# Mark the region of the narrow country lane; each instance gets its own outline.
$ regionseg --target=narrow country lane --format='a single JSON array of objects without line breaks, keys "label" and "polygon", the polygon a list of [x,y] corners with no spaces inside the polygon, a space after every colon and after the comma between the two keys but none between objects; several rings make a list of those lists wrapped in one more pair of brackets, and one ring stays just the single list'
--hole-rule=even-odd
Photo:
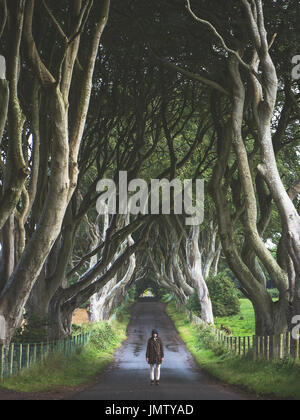
[{"label": "narrow country lane", "polygon": [[[115,353],[115,360],[112,366],[103,373],[100,382],[88,389],[74,395],[68,399],[79,400],[215,400],[254,400],[255,396],[239,391],[232,387],[223,385],[209,377],[201,371],[188,351],[185,345],[179,336],[172,322],[164,310],[166,304],[150,299],[141,300],[132,306],[132,316],[127,332],[128,338]],[[145,359],[146,344],[153,328],[157,328],[163,341],[165,349],[165,359],[161,368],[160,386],[150,386],[149,369]]]}]

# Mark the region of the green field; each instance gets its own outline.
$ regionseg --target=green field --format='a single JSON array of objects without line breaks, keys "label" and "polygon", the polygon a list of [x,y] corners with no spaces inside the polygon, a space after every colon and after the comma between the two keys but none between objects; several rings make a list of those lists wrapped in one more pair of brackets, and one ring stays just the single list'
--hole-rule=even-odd
[{"label": "green field", "polygon": [[241,309],[240,313],[236,315],[228,317],[215,317],[215,323],[218,328],[223,324],[228,328],[229,328],[234,336],[251,336],[255,334],[255,316],[253,307],[251,302],[247,299],[240,299]]},{"label": "green field", "polygon": [[[269,398],[295,399],[300,400],[300,361],[288,359],[267,362],[260,360],[254,362],[251,356],[243,358],[224,353],[218,355],[219,347],[216,342],[212,344],[210,349],[199,336],[199,328],[196,324],[191,323],[186,315],[176,308],[175,304],[172,300],[168,305],[166,311],[174,323],[179,334],[186,344],[188,349],[193,356],[200,367],[214,376],[224,383],[240,386],[260,396],[266,396]],[[240,316],[219,319],[218,322],[225,319],[229,322],[225,325],[230,327],[235,334],[241,334],[245,332],[245,328],[239,319]],[[251,312],[251,303],[243,299],[242,306],[242,312],[243,316],[247,313],[250,315],[248,321],[254,320],[253,310]],[[249,332],[251,327],[249,323],[249,325]]]}]

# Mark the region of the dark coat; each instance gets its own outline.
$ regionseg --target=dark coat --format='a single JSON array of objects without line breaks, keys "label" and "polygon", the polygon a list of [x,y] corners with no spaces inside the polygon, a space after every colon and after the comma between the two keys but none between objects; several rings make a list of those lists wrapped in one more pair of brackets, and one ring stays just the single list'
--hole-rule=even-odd
[{"label": "dark coat", "polygon": [[156,340],[152,336],[148,341],[147,345],[146,358],[149,358],[148,364],[161,364],[163,360],[161,360],[164,356],[164,349],[162,341],[160,337],[157,337]]}]

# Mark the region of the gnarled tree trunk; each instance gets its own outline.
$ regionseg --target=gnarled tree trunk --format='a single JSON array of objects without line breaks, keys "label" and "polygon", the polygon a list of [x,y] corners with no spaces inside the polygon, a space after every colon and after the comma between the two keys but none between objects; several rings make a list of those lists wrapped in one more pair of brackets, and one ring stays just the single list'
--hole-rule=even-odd
[{"label": "gnarled tree trunk", "polygon": [[199,248],[199,237],[200,227],[197,225],[191,227],[189,236],[186,241],[186,248],[187,264],[190,276],[194,287],[197,292],[201,305],[201,316],[202,320],[210,324],[214,324],[214,319],[213,315],[211,299],[210,300],[209,292],[202,273],[202,269],[201,254]]}]

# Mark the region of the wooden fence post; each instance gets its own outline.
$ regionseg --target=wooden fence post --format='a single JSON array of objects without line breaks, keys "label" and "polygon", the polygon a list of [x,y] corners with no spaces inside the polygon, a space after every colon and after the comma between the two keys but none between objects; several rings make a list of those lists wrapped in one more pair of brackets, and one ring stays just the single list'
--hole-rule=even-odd
[{"label": "wooden fence post", "polygon": [[256,361],[257,359],[257,336],[253,336],[253,360]]},{"label": "wooden fence post", "polygon": [[10,346],[11,351],[10,356],[10,374],[14,373],[13,372],[13,365],[14,349],[14,344],[13,342]]},{"label": "wooden fence post", "polygon": [[4,377],[4,366],[5,362],[4,357],[4,348],[2,344],[1,349],[1,354],[0,352],[1,356],[0,363],[1,368],[0,373],[0,380],[2,381]]},{"label": "wooden fence post", "polygon": [[274,334],[272,337],[272,349],[271,356],[273,360],[276,358],[276,337]]},{"label": "wooden fence post", "polygon": [[23,351],[23,347],[22,343],[20,343],[19,348],[19,370],[23,369],[22,368],[22,361]]},{"label": "wooden fence post", "polygon": [[286,356],[290,356],[291,354],[291,336],[290,332],[287,332],[286,335]]},{"label": "wooden fence post", "polygon": [[284,355],[283,357],[283,334],[280,334],[280,338],[279,349],[279,358],[282,359],[283,359]]},{"label": "wooden fence post", "polygon": [[269,336],[265,337],[267,338],[266,349],[267,361],[271,360],[270,359],[270,338]]},{"label": "wooden fence post", "polygon": [[37,360],[37,345],[35,342],[34,347],[34,351],[33,360],[35,364]]},{"label": "wooden fence post", "polygon": [[44,343],[40,343],[40,357],[42,363],[44,359]]},{"label": "wooden fence post", "polygon": [[30,344],[27,344],[26,359],[26,367],[28,368],[30,365]]},{"label": "wooden fence post", "polygon": [[257,346],[257,359],[259,359],[261,354],[261,338],[260,336],[256,336]]}]

